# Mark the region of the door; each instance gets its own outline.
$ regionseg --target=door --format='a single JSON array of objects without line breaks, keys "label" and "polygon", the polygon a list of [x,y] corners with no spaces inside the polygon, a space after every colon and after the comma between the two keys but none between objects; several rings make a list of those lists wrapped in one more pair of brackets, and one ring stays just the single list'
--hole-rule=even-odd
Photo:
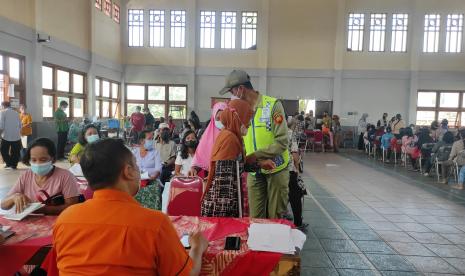
[{"label": "door", "polygon": [[331,101],[316,101],[315,108],[315,117],[319,119],[323,118],[323,114],[324,112],[328,112],[329,115],[332,116],[332,106],[333,102]]}]

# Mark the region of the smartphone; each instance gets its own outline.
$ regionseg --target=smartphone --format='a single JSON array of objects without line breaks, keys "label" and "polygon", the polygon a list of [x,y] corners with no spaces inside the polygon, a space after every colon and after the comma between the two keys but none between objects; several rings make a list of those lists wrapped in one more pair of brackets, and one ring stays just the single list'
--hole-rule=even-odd
[{"label": "smartphone", "polygon": [[226,237],[225,245],[224,249],[227,250],[239,250],[240,248],[240,244],[241,240],[240,237]]},{"label": "smartphone", "polygon": [[189,236],[188,234],[184,234],[181,238],[180,240],[182,244],[185,247],[183,248],[190,249],[191,247],[189,243]]}]

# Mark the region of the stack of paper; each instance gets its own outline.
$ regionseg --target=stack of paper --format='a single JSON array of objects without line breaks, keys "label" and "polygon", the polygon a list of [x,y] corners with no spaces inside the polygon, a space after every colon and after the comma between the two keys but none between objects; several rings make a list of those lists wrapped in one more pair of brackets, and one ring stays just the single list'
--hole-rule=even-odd
[{"label": "stack of paper", "polygon": [[5,218],[11,220],[15,220],[19,221],[23,219],[35,211],[45,206],[44,204],[36,202],[37,203],[30,203],[27,207],[27,208],[23,210],[23,212],[16,214],[15,209],[15,207],[14,207],[9,210],[3,215],[4,217]]},{"label": "stack of paper", "polygon": [[279,224],[266,224],[252,223],[249,228],[249,237],[247,242],[250,249],[256,251],[264,251],[281,253],[286,254],[294,254],[297,248],[301,249],[307,237],[301,231],[294,229],[287,225]]},{"label": "stack of paper", "polygon": [[83,175],[82,169],[80,165],[80,164],[77,163],[75,164],[68,169],[74,176],[78,177],[82,177]]}]

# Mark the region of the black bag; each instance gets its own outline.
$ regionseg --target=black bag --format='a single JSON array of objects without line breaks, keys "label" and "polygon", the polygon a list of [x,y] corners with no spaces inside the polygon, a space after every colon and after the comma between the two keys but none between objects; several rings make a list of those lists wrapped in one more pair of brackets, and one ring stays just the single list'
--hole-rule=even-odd
[{"label": "black bag", "polygon": [[[39,190],[39,193],[41,193],[43,196],[42,196],[39,194],[36,197],[39,201],[47,206],[57,206],[64,205],[65,203],[64,195],[60,193],[56,195],[52,196],[48,196],[50,195],[44,190]],[[45,200],[43,197],[44,196],[45,196]]]}]

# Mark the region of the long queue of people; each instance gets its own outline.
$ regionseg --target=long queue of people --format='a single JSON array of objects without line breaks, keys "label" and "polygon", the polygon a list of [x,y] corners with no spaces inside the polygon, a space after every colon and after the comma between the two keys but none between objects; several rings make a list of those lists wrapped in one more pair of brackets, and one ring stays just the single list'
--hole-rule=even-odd
[{"label": "long queue of people", "polygon": [[370,124],[366,122],[368,115],[364,113],[359,122],[359,150],[364,150],[367,154],[385,163],[401,163],[406,167],[410,165],[412,171],[419,171],[423,176],[428,177],[436,175],[438,183],[447,184],[453,175],[457,184],[450,186],[455,189],[463,189],[465,178],[465,152],[464,148],[465,140],[465,128],[461,128],[457,130],[450,130],[447,119],[443,119],[440,123],[434,120],[429,127],[425,126],[417,126],[411,125],[406,128],[400,114],[388,121],[386,120],[387,115],[385,112],[382,119],[375,124]]}]

